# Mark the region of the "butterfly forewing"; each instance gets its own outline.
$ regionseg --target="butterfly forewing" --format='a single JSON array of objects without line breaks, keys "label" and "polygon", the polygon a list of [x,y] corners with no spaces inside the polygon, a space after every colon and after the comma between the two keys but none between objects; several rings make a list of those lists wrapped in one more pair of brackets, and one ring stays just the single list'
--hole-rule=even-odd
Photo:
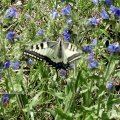
[{"label": "butterfly forewing", "polygon": [[65,58],[63,58],[68,60],[66,61],[70,63],[78,59],[80,59],[81,55],[82,54],[80,50],[79,51],[75,45],[68,42],[65,42],[64,47],[65,45],[65,51],[64,52],[65,56],[64,54]]}]

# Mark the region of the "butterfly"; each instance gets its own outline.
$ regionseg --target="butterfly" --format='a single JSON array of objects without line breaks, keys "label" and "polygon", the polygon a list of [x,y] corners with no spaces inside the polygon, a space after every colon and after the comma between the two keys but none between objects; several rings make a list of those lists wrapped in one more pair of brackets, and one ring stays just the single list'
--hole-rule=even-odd
[{"label": "butterfly", "polygon": [[37,44],[31,46],[30,49],[25,49],[24,51],[24,55],[29,56],[27,57],[31,57],[37,60],[43,60],[50,66],[51,66],[56,69],[56,71],[63,69],[66,70],[69,68],[71,63],[81,58],[81,52],[82,54],[81,50],[78,50],[76,46],[73,44],[69,42],[65,42],[63,39],[59,38],[58,41],[51,41],[41,42]]}]

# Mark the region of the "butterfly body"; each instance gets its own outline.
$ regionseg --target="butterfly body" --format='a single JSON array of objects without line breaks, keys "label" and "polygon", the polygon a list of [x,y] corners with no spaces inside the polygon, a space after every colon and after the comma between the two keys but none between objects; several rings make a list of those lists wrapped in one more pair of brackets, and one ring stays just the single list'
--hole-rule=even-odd
[{"label": "butterfly body", "polygon": [[33,58],[38,60],[42,60],[46,61],[47,64],[53,67],[57,70],[61,69],[65,69],[65,70],[69,68],[70,67],[70,63],[71,63],[80,58],[81,56],[81,51],[77,50],[77,47],[75,45],[68,42],[64,42],[63,39],[59,39],[58,41],[49,41],[43,42],[33,45],[32,45],[30,49],[25,49],[24,51],[24,55],[26,55]]}]

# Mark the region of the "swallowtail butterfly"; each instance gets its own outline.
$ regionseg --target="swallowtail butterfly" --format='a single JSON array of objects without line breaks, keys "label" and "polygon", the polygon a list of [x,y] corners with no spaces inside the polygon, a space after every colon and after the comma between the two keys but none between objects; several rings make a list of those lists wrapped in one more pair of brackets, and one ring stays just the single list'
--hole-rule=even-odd
[{"label": "swallowtail butterfly", "polygon": [[68,42],[64,42],[64,40],[62,39],[58,39],[58,41],[49,41],[43,42],[33,45],[32,45],[30,49],[25,49],[24,51],[24,55],[31,57],[38,60],[42,60],[46,61],[47,64],[55,68],[57,71],[62,69],[67,70],[70,66],[70,64],[81,57],[81,50],[78,50],[76,46],[75,45]]}]

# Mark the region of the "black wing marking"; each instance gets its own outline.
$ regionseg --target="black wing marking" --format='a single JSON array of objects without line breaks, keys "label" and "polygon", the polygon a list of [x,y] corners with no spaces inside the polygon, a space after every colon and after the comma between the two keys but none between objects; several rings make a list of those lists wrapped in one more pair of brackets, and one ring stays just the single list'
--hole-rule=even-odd
[{"label": "black wing marking", "polygon": [[80,58],[81,54],[79,53],[77,53],[69,57],[67,58],[69,59],[67,59],[69,63],[70,63]]},{"label": "black wing marking", "polygon": [[68,69],[69,65],[70,67],[69,63],[65,64],[63,62],[59,62],[57,63],[52,61],[49,57],[45,56],[33,51],[25,50],[24,51],[24,55],[26,55],[38,60],[45,60],[48,64],[49,65],[50,65],[56,69],[56,70],[61,69],[66,69],[64,70]]}]

